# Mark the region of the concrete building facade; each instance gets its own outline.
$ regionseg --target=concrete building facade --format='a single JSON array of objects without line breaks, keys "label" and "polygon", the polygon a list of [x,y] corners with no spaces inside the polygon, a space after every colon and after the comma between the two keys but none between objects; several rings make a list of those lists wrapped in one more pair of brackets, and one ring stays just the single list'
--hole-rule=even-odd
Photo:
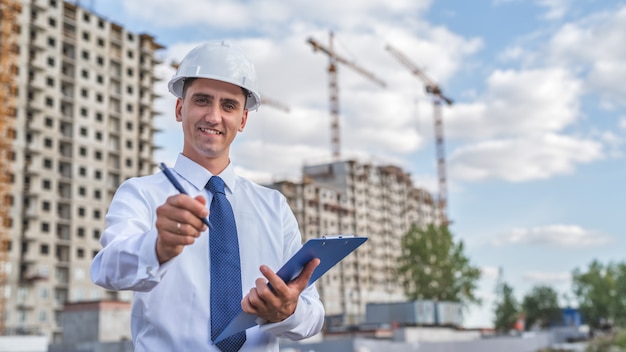
[{"label": "concrete building facade", "polygon": [[17,29],[19,65],[17,75],[14,157],[11,173],[12,185],[9,259],[5,267],[7,275],[4,291],[6,302],[6,326],[8,334],[44,334],[53,342],[61,337],[60,315],[65,303],[106,299],[131,300],[132,294],[108,292],[94,285],[89,278],[90,261],[100,248],[99,238],[104,226],[104,217],[113,194],[121,182],[129,177],[152,173],[154,169],[153,152],[154,119],[157,114],[153,107],[156,57],[160,46],[151,35],[131,33],[123,27],[74,4],[58,0],[21,0],[22,8]]},{"label": "concrete building facade", "polygon": [[436,203],[430,193],[413,185],[409,174],[395,166],[379,166],[354,160],[344,160],[304,167],[302,182],[281,181],[270,185],[285,195],[298,220],[303,240],[328,235],[351,234],[370,238],[365,244],[347,257],[318,281],[317,285],[328,316],[340,317],[336,324],[357,324],[363,322],[367,302],[396,302],[405,300],[403,290],[395,276],[396,260],[401,253],[400,240],[412,225],[423,226],[438,220]]}]

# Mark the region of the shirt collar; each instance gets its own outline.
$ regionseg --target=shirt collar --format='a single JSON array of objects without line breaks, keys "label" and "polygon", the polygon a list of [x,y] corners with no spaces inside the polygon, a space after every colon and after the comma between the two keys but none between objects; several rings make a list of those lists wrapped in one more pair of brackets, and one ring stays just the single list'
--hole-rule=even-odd
[{"label": "shirt collar", "polygon": [[[198,190],[202,190],[208,182],[210,178],[214,175],[202,166],[194,161],[179,153],[173,169],[183,178]],[[233,194],[235,190],[235,179],[236,177],[232,161],[227,166],[218,176],[224,181],[225,185]]]}]

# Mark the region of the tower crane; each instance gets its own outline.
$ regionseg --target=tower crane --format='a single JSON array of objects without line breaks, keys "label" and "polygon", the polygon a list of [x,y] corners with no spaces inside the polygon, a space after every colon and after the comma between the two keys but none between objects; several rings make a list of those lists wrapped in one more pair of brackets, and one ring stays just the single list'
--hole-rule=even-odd
[{"label": "tower crane", "polygon": [[7,284],[7,265],[9,260],[10,240],[10,232],[11,182],[10,178],[11,172],[11,156],[13,148],[14,130],[13,122],[16,114],[15,97],[17,90],[14,71],[17,66],[17,54],[14,47],[17,41],[17,37],[14,31],[17,25],[17,17],[21,11],[21,4],[14,0],[0,0],[0,47],[0,335],[6,335],[6,305],[5,288]]},{"label": "tower crane", "polygon": [[339,93],[337,75],[337,63],[341,63],[351,68],[362,75],[368,78],[382,87],[386,86],[385,82],[364,69],[358,66],[353,62],[346,59],[338,55],[333,48],[333,39],[334,35],[332,31],[329,34],[329,46],[327,48],[317,42],[311,37],[307,41],[313,48],[315,52],[320,51],[329,56],[329,65],[328,69],[329,75],[330,103],[331,127],[331,134],[332,156],[337,160],[340,156],[340,138],[339,115],[339,102],[338,95]]},{"label": "tower crane", "polygon": [[261,94],[261,104],[271,106],[286,113],[290,113],[290,108],[282,103],[276,100],[269,98],[265,97]]},{"label": "tower crane", "polygon": [[388,44],[385,49],[393,55],[424,83],[426,92],[432,97],[433,101],[434,123],[436,146],[437,169],[438,177],[438,202],[440,223],[446,225],[450,223],[447,215],[448,198],[447,193],[446,168],[445,160],[444,137],[444,132],[441,108],[443,100],[447,105],[452,105],[453,101],[444,95],[440,87],[432,80],[427,76],[401,52]]}]

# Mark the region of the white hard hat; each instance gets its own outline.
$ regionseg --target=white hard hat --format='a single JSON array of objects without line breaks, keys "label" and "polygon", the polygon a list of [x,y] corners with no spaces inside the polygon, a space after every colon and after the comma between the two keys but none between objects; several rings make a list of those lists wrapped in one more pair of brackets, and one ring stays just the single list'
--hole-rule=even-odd
[{"label": "white hard hat", "polygon": [[245,89],[249,92],[246,102],[245,108],[252,110],[257,109],[261,101],[257,86],[256,73],[254,66],[241,49],[233,45],[228,41],[211,41],[200,45],[191,50],[183,59],[179,65],[177,71],[171,79],[168,84],[169,91],[178,98],[182,97],[183,85],[184,79],[188,77],[213,79],[233,84],[241,87]]}]

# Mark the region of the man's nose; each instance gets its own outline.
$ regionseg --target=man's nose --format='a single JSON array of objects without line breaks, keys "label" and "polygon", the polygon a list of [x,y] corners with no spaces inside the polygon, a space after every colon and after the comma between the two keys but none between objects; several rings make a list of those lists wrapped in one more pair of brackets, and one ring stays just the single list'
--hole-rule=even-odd
[{"label": "man's nose", "polygon": [[204,115],[204,119],[205,121],[215,123],[220,121],[221,117],[221,112],[218,105],[214,104],[212,104],[207,107]]}]

